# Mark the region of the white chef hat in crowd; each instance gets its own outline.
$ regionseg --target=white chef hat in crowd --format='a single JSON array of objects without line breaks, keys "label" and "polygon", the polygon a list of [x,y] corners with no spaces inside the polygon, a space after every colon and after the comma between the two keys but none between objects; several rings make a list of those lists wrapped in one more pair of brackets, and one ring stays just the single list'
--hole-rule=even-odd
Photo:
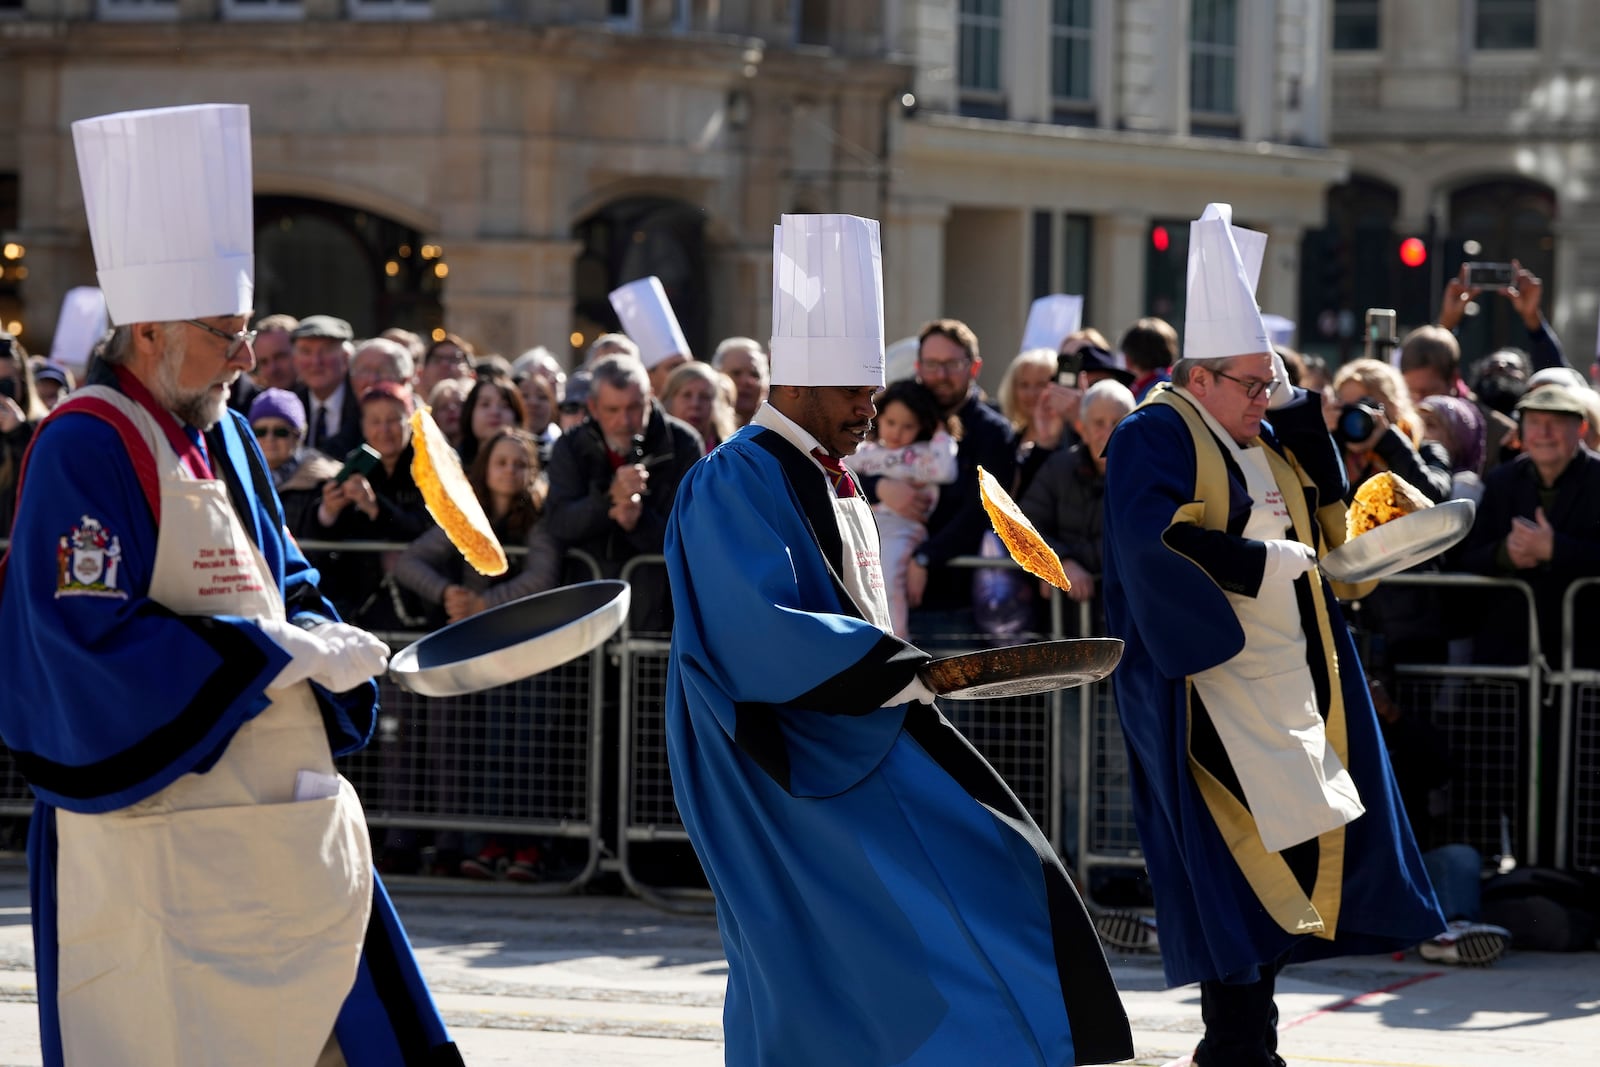
[{"label": "white chef hat in crowd", "polygon": [[674,355],[693,356],[659,278],[653,275],[627,283],[609,294],[610,301],[619,318],[623,331],[639,346],[641,360],[648,369]]},{"label": "white chef hat in crowd", "polygon": [[885,378],[882,265],[878,221],[845,214],[783,215],[774,230],[773,319],[771,383],[775,386],[883,386]]},{"label": "white chef hat in crowd", "polygon": [[1294,321],[1283,315],[1263,313],[1262,320],[1270,340],[1274,346],[1292,347],[1296,328]]},{"label": "white chef hat in crowd", "polygon": [[105,333],[109,324],[105,296],[99,288],[91,286],[79,286],[69,290],[62,301],[51,345],[50,360],[67,367],[81,376],[95,345]]},{"label": "white chef hat in crowd", "polygon": [[111,325],[243,314],[252,311],[254,283],[254,224],[249,109],[238,104],[204,104],[115,113],[73,122],[72,133],[99,281]]},{"label": "white chef hat in crowd", "polygon": [[1030,307],[1019,352],[1041,349],[1059,351],[1061,344],[1081,327],[1083,300],[1082,295],[1056,294],[1035,299]]}]

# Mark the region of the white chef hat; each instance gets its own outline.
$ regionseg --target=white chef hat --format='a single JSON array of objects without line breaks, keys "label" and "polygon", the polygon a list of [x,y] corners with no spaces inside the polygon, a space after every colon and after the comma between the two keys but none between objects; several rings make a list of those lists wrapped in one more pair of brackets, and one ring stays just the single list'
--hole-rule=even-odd
[{"label": "white chef hat", "polygon": [[1208,205],[1200,219],[1190,223],[1190,242],[1188,251],[1186,313],[1183,356],[1187,359],[1210,359],[1270,352],[1272,347],[1254,296],[1267,237],[1263,234],[1231,225],[1231,205],[1215,203]]},{"label": "white chef hat", "polygon": [[627,283],[609,294],[610,301],[620,320],[622,329],[639,347],[641,359],[647,368],[652,368],[672,355],[692,356],[690,349],[659,278],[653,275]]},{"label": "white chef hat", "polygon": [[773,319],[771,384],[801,386],[883,386],[885,379],[882,267],[878,221],[844,214],[783,215],[774,230]]},{"label": "white chef hat", "polygon": [[1286,316],[1263,313],[1262,320],[1269,338],[1274,346],[1292,347],[1296,327],[1294,321]]},{"label": "white chef hat", "polygon": [[243,314],[252,311],[254,282],[252,171],[249,112],[245,105],[207,104],[116,113],[73,122],[72,131],[100,286],[112,325]]},{"label": "white chef hat", "polygon": [[90,286],[79,286],[69,290],[63,299],[51,345],[50,360],[63,365],[80,374],[87,364],[92,349],[104,334],[109,324],[105,297],[100,289]]},{"label": "white chef hat", "polygon": [[1081,295],[1056,294],[1035,299],[1030,308],[1019,352],[1040,349],[1059,351],[1061,344],[1081,327],[1083,299]]}]

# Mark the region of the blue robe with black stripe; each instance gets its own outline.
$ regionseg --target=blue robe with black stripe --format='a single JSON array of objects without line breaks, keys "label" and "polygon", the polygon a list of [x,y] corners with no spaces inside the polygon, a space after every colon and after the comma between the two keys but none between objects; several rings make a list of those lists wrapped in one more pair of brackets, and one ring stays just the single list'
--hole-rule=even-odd
[{"label": "blue robe with black stripe", "polygon": [[842,545],[823,473],[781,434],[750,425],[697,464],[679,487],[665,543],[676,618],[666,698],[669,754],[677,805],[715,895],[729,974],[724,1023],[728,1063],[772,1067],[1102,1063],[1132,1055],[1127,1021],[1087,914],[1058,859],[1014,795],[976,751],[928,704],[880,706],[909,683],[927,655],[865,621],[840,583]]},{"label": "blue robe with black stripe", "polygon": [[[42,1046],[47,1067],[63,1062],[56,1005],[55,808],[90,814],[116,810],[153,795],[186,773],[203,773],[215,763],[238,728],[269,706],[264,690],[290,658],[254,624],[236,617],[178,615],[145,596],[156,554],[157,528],[127,451],[113,426],[89,414],[63,412],[40,426],[27,459],[9,555],[0,576],[0,635],[6,684],[0,688],[0,737],[38,798],[30,825],[29,862]],[[386,892],[375,882],[373,909],[357,980],[335,1028],[350,1067],[447,1067],[461,1062],[432,1002]],[[279,585],[288,615],[338,619],[335,610],[317,591],[317,574],[284,531],[280,504],[245,418],[230,410],[202,441],[212,467]],[[126,598],[58,595],[57,540],[88,516],[99,521],[122,546],[117,586]],[[375,724],[377,685],[371,682],[340,695],[313,685],[334,754],[343,755],[366,745]],[[105,371],[96,384],[117,385]]]}]

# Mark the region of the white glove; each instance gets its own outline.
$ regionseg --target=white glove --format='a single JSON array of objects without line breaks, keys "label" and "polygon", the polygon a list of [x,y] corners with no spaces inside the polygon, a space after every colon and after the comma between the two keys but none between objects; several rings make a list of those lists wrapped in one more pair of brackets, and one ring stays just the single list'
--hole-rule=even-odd
[{"label": "white glove", "polygon": [[884,703],[881,707],[892,707],[912,701],[934,705],[937,695],[923,680],[919,673],[910,683]]},{"label": "white glove", "polygon": [[289,622],[270,618],[257,618],[252,620],[270,639],[291,656],[291,660],[268,685],[269,689],[284,688],[309,679],[324,669],[332,651],[328,643],[318,636]]},{"label": "white glove", "polygon": [[1300,541],[1284,539],[1263,540],[1266,551],[1266,560],[1263,575],[1264,580],[1272,579],[1291,581],[1311,571],[1316,563],[1315,551]]},{"label": "white glove", "polygon": [[331,652],[321,669],[310,676],[332,692],[345,692],[386,671],[390,650],[387,645],[366,630],[339,622],[322,622],[311,628],[310,633],[328,645]]}]

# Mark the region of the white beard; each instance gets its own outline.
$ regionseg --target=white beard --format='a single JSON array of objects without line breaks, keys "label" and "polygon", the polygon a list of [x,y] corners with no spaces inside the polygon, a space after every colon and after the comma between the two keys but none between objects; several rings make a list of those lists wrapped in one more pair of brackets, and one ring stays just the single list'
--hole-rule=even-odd
[{"label": "white beard", "polygon": [[214,390],[214,384],[197,390],[182,390],[178,384],[178,378],[186,353],[186,345],[176,331],[167,333],[167,346],[157,367],[154,393],[158,402],[187,424],[204,432],[214,427],[224,416],[230,391],[226,384],[220,391]]}]

